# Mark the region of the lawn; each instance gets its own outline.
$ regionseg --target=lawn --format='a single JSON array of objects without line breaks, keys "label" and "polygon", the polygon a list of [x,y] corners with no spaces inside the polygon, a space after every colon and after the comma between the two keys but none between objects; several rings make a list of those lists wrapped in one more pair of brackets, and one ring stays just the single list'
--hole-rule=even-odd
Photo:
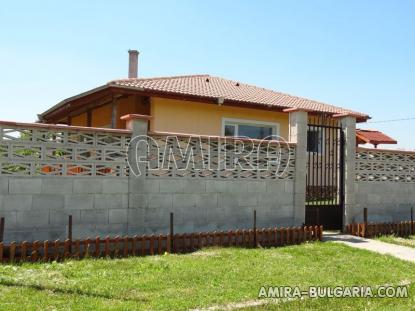
[{"label": "lawn", "polygon": [[378,240],[389,243],[405,246],[415,248],[415,235],[410,236],[406,238],[399,237],[392,235],[388,235],[386,236],[382,236],[377,238]]},{"label": "lawn", "polygon": [[99,309],[132,310],[182,310],[256,300],[261,286],[300,286],[304,289],[311,285],[369,285],[373,286],[387,284],[396,285],[404,283],[411,283],[409,293],[411,297],[406,299],[308,299],[258,307],[262,309],[299,309],[306,308],[314,310],[341,309],[398,309],[407,310],[415,305],[415,265],[391,257],[374,254],[366,251],[353,249],[340,244],[316,242],[302,245],[270,249],[241,249],[231,248],[225,249],[211,248],[185,255],[171,255],[111,260],[100,259],[96,260],[68,261],[63,263],[10,265],[0,266],[0,310],[95,310]]}]

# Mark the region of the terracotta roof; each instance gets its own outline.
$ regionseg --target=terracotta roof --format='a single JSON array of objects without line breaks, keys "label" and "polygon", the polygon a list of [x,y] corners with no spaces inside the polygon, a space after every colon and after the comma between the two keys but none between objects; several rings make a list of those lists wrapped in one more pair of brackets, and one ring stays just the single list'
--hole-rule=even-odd
[{"label": "terracotta roof", "polygon": [[313,100],[303,98],[282,93],[255,86],[208,75],[189,75],[187,76],[159,77],[160,78],[143,78],[115,80],[108,83],[109,86],[115,86],[125,88],[131,88],[146,91],[150,91],[174,94],[175,95],[186,95],[212,99],[217,99],[222,98],[225,102],[229,101],[241,103],[260,105],[285,109],[295,108],[310,111],[321,112],[339,115],[354,115],[360,120],[365,120],[369,118],[368,115],[339,107],[334,106]]},{"label": "terracotta roof", "polygon": [[357,129],[356,132],[356,136],[358,143],[367,143],[375,145],[382,144],[397,144],[397,141],[383,133],[379,131],[375,130],[371,130]]}]

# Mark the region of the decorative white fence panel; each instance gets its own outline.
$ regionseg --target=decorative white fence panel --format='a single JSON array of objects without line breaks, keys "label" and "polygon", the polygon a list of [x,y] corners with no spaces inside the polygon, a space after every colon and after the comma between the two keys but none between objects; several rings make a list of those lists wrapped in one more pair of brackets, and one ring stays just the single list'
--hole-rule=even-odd
[{"label": "decorative white fence panel", "polygon": [[[187,136],[171,136],[152,134],[149,140],[149,163],[146,175],[151,178],[164,177],[200,178],[223,179],[279,179],[293,180],[295,175],[295,164],[296,146],[285,142],[250,140],[237,140],[230,138]],[[241,148],[245,150],[245,158],[240,156]],[[240,164],[234,166],[237,157]],[[189,166],[189,156],[191,161]]]},{"label": "decorative white fence panel", "polygon": [[119,177],[128,175],[126,156],[126,150],[132,134],[127,131],[82,129],[74,127],[10,123],[0,123],[0,175],[23,176],[49,175],[54,176],[110,176]]},{"label": "decorative white fence panel", "polygon": [[392,150],[383,150],[358,148],[356,154],[356,181],[377,182],[390,182],[413,183],[415,182],[415,152],[408,152]]}]

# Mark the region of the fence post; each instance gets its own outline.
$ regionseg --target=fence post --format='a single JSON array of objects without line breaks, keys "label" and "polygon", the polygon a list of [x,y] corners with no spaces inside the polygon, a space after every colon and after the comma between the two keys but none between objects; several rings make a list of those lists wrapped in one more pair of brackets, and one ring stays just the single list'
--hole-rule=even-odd
[{"label": "fence post", "polygon": [[170,250],[172,254],[174,251],[174,215],[171,211],[170,216]]},{"label": "fence post", "polygon": [[368,212],[367,208],[364,208],[363,213],[364,211],[363,219],[364,217],[364,230],[363,234],[364,232],[363,236],[365,237],[367,236],[367,232],[368,218]]},{"label": "fence post", "polygon": [[5,221],[5,218],[3,217],[1,217],[0,222],[0,243],[3,242],[4,238]]},{"label": "fence post", "polygon": [[69,215],[68,220],[68,234],[67,239],[70,241],[69,246],[69,252],[71,255],[72,251],[72,215]]},{"label": "fence post", "polygon": [[[413,212],[413,207],[411,207],[411,235],[415,234],[414,233],[414,227]],[[1,239],[0,241],[1,243]]]},{"label": "fence post", "polygon": [[254,239],[254,247],[257,247],[257,229],[256,220],[257,222],[256,215],[256,210],[254,210],[254,219],[253,223]]}]

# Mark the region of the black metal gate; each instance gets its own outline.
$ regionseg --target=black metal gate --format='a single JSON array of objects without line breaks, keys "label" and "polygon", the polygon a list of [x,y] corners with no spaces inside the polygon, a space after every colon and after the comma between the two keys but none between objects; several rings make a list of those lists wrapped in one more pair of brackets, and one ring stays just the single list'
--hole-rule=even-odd
[{"label": "black metal gate", "polygon": [[307,165],[306,190],[306,225],[323,225],[324,229],[330,229],[337,230],[342,229],[344,205],[344,134],[342,129],[339,125],[336,120],[316,117],[310,121],[308,125],[307,142],[307,153],[308,158]]}]

